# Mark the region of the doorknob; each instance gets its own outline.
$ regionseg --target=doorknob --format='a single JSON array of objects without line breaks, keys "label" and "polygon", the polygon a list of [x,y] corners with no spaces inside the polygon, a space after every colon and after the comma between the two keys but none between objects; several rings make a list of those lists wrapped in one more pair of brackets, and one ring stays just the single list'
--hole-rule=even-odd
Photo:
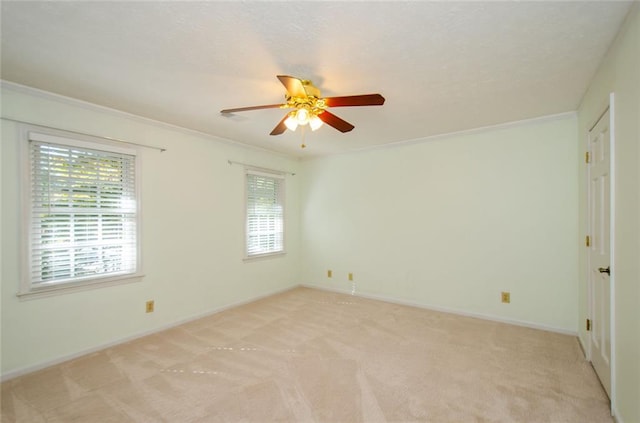
[{"label": "doorknob", "polygon": [[606,267],[608,268],[604,268],[602,267],[598,268],[598,271],[601,273],[605,273],[609,275],[610,275],[610,266]]}]

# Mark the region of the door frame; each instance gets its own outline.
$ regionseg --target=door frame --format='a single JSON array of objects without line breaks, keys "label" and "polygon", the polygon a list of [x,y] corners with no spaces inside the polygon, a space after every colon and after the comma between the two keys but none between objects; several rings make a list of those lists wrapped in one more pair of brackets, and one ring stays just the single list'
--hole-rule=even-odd
[{"label": "door frame", "polygon": [[[590,152],[590,133],[605,114],[609,110],[610,154],[609,164],[610,180],[610,223],[609,227],[610,259],[610,266],[612,270],[610,276],[610,340],[611,344],[610,371],[611,389],[610,408],[612,416],[614,416],[616,392],[616,361],[615,302],[616,297],[615,268],[615,206],[616,202],[615,179],[615,102],[615,93],[609,93],[608,103],[589,127],[587,133],[587,152]],[[587,252],[587,318],[592,319],[594,314],[592,309],[593,287],[594,282],[592,277],[590,252]],[[587,164],[587,234],[592,235],[591,218],[591,197],[590,180],[591,166]],[[592,358],[592,347],[591,336],[587,336],[588,341],[586,355],[590,363]]]}]

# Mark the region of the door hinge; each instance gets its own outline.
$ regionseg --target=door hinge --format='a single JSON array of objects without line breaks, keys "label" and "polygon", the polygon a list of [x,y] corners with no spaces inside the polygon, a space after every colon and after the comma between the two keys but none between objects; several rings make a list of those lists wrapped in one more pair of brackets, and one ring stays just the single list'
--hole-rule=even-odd
[{"label": "door hinge", "polygon": [[591,330],[591,323],[590,319],[586,319],[586,330],[589,331]]},{"label": "door hinge", "polygon": [[590,163],[590,153],[587,151],[585,154],[585,163]]},{"label": "door hinge", "polygon": [[590,238],[591,237],[587,235],[585,238],[585,245],[588,247],[590,247],[591,243]]}]

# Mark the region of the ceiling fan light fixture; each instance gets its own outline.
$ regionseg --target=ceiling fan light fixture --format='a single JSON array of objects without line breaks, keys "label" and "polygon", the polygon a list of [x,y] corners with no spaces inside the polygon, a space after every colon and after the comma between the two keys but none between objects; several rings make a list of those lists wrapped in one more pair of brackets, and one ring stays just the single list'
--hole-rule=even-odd
[{"label": "ceiling fan light fixture", "polygon": [[287,118],[284,122],[285,126],[291,131],[295,131],[298,125],[298,121],[296,117],[295,112],[292,112]]},{"label": "ceiling fan light fixture", "polygon": [[296,114],[296,118],[299,125],[306,125],[309,121],[310,116],[308,110],[304,108],[301,108],[297,110]]},{"label": "ceiling fan light fixture", "polygon": [[316,131],[318,129],[323,125],[323,121],[316,115],[309,120],[309,125],[312,131]]}]

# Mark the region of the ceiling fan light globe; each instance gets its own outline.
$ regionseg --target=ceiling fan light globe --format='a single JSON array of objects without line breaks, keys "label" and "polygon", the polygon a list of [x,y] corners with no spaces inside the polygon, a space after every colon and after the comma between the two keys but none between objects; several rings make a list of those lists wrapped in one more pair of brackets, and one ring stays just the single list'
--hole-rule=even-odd
[{"label": "ceiling fan light globe", "polygon": [[284,122],[285,126],[290,130],[293,131],[295,131],[298,125],[298,121],[297,120],[294,116],[291,115],[287,117],[287,118]]},{"label": "ceiling fan light globe", "polygon": [[316,131],[318,129],[323,125],[323,121],[317,116],[315,116],[311,118],[309,122],[309,125],[312,131]]},{"label": "ceiling fan light globe", "polygon": [[304,125],[308,123],[309,121],[309,113],[306,109],[302,108],[296,112],[296,116],[298,124],[300,125]]}]

